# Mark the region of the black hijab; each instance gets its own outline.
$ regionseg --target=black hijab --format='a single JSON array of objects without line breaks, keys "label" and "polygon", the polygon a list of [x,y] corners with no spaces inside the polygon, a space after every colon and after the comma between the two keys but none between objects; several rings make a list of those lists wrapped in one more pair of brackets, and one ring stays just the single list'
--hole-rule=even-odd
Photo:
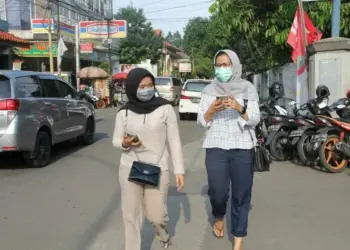
[{"label": "black hijab", "polygon": [[155,79],[153,75],[147,70],[143,68],[133,68],[128,74],[125,84],[125,88],[126,94],[128,98],[128,102],[119,110],[127,109],[132,111],[138,114],[148,114],[152,112],[159,107],[163,105],[172,104],[164,98],[154,96],[150,101],[144,102],[140,101],[137,97],[137,90],[141,81],[146,77],[151,77],[154,84],[155,83]]}]

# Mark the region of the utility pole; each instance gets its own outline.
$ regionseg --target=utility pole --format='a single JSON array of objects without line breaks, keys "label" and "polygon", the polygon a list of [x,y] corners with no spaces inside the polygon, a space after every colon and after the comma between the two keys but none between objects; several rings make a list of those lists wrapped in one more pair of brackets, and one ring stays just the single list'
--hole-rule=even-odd
[{"label": "utility pole", "polygon": [[341,0],[333,0],[332,7],[332,21],[331,36],[334,37],[339,37],[340,35],[340,20],[341,4]]},{"label": "utility pole", "polygon": [[[76,66],[76,75],[77,77],[80,70],[80,44],[79,29],[79,25],[77,22],[75,29],[75,48]],[[77,90],[79,91],[80,87],[80,78],[76,77]]]},{"label": "utility pole", "polygon": [[51,16],[52,12],[51,3],[50,1],[48,7],[49,12],[48,19],[48,35],[49,53],[49,57],[50,73],[53,73],[54,71],[53,53],[52,46],[52,31],[51,27],[52,23],[52,18],[51,20],[52,14]]},{"label": "utility pole", "polygon": [[113,70],[111,56],[111,42],[112,44],[110,37],[110,23],[111,19],[109,17],[107,20],[107,26],[108,30],[107,33],[108,49],[108,53],[109,71],[109,99],[110,103],[109,104],[111,108],[114,101],[114,98],[113,93],[114,95],[112,80],[112,72]]},{"label": "utility pole", "polygon": [[[57,36],[56,42],[57,40],[57,47],[58,45],[61,37],[60,32],[60,11],[59,0],[56,0],[57,16],[57,33],[56,38]],[[59,64],[59,59],[57,55],[57,70],[58,74],[61,74],[61,68]],[[62,63],[62,58],[61,61]]]}]

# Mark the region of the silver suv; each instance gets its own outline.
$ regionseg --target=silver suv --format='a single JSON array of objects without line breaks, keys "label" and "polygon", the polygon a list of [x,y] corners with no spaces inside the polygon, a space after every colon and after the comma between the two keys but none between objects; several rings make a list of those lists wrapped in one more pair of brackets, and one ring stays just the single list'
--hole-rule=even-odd
[{"label": "silver suv", "polygon": [[0,152],[9,152],[18,151],[23,152],[23,156],[32,167],[43,167],[49,164],[51,160],[51,146],[57,143],[76,138],[83,144],[89,145],[93,143],[95,130],[95,114],[93,105],[81,94],[76,91],[69,83],[58,77],[48,73],[21,71],[0,71]]}]

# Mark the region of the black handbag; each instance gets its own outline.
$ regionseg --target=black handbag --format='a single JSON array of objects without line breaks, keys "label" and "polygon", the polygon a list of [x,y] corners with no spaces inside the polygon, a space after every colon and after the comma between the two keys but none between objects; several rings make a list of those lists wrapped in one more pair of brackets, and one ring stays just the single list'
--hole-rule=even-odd
[{"label": "black handbag", "polygon": [[[143,184],[149,185],[157,187],[159,184],[160,176],[161,172],[161,168],[157,166],[159,163],[164,153],[164,151],[161,157],[156,165],[146,163],[140,161],[136,152],[135,153],[138,160],[139,161],[133,161],[130,171],[128,179],[130,181],[138,183]],[[126,110],[126,118],[125,129],[126,131],[127,122],[128,110]]]},{"label": "black handbag", "polygon": [[[252,168],[253,172],[263,172],[270,171],[270,165],[272,162],[269,151],[267,149],[262,143],[258,142],[257,141],[257,145],[255,145],[252,149]],[[254,139],[250,130],[249,129],[249,133],[251,138],[254,144]]]},{"label": "black handbag", "polygon": [[160,167],[152,165],[138,161],[133,161],[132,165],[128,179],[130,181],[136,182],[141,184],[145,184],[153,186],[158,186],[159,184],[160,175],[161,171]]}]

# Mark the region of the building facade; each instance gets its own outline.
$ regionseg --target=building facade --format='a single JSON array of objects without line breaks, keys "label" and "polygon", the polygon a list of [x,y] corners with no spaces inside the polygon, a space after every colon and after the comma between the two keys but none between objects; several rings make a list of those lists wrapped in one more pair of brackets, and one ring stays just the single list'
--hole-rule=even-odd
[{"label": "building facade", "polygon": [[[87,21],[104,20],[108,18],[112,18],[113,9],[112,0],[61,0],[57,1],[39,0],[0,0],[0,19],[6,20],[9,24],[9,32],[24,39],[32,40],[32,47],[26,50],[15,48],[14,51],[17,57],[16,60],[22,60],[22,70],[49,71],[49,53],[48,38],[49,26],[51,31],[54,57],[57,55],[57,40],[62,37],[68,50],[65,53],[62,59],[61,70],[75,72],[75,26],[81,21]],[[108,52],[101,39],[86,41],[94,44],[94,49],[93,53],[81,54],[80,59],[81,68],[87,66],[96,66],[101,62],[108,61]],[[54,60],[54,69],[57,70],[56,60]]]}]

